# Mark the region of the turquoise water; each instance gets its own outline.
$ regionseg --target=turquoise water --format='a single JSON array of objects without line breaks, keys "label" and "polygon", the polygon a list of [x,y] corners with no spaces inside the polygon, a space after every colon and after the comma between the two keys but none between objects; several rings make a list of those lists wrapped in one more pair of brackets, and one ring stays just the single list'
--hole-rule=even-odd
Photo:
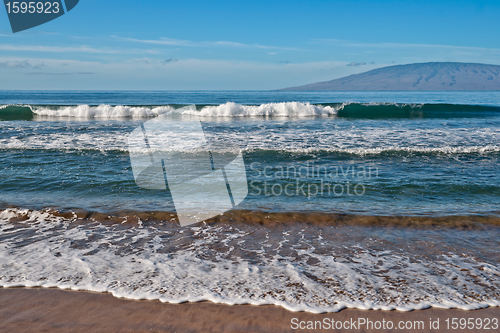
[{"label": "turquoise water", "polygon": [[[346,308],[400,310],[424,309],[433,306],[468,310],[500,305],[500,169],[500,92],[411,93],[177,92],[32,92],[1,91],[0,100],[0,287],[33,286],[98,291],[133,299],[153,299],[174,303],[205,300],[229,304],[276,304],[295,311],[325,312]],[[165,124],[186,124],[197,116],[212,147],[238,149],[243,153],[249,194],[238,206],[222,215],[184,228],[179,225],[170,189],[143,189],[136,184],[132,170],[128,138],[131,132],[157,117]],[[197,161],[173,144],[168,153],[184,153],[185,160],[173,169],[183,176]],[[183,145],[191,143],[189,136],[172,131],[168,138]],[[217,163],[223,148],[212,154],[213,170]]]},{"label": "turquoise water", "polygon": [[332,93],[250,92],[0,92],[0,180],[0,202],[4,207],[13,206],[40,209],[48,207],[63,209],[77,208],[101,212],[115,212],[123,210],[146,211],[153,210],[174,211],[169,191],[145,190],[136,186],[131,170],[127,147],[127,135],[147,120],[187,105],[196,104],[205,133],[238,145],[242,149],[248,177],[249,196],[238,208],[251,210],[292,211],[312,211],[396,215],[428,214],[433,215],[498,214],[500,199],[500,93]]}]

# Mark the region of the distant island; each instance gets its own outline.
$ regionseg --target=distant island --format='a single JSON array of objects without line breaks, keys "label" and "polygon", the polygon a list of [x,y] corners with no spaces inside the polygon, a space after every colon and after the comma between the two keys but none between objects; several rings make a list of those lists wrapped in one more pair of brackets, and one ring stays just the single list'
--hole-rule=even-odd
[{"label": "distant island", "polygon": [[428,62],[384,67],[353,75],[329,81],[315,83],[282,89],[279,91],[500,91],[500,65],[448,62]]}]

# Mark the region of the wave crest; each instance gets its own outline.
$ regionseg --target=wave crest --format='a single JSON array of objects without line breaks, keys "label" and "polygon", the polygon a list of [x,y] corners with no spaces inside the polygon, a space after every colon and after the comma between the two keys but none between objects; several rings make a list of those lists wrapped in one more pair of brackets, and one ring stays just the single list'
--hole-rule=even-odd
[{"label": "wave crest", "polygon": [[315,105],[308,103],[295,102],[269,103],[258,105],[243,105],[231,102],[230,102],[216,106],[207,106],[201,109],[199,115],[203,117],[251,117],[256,116],[279,117],[299,117],[326,116],[335,115],[337,111],[334,107],[329,106]]},{"label": "wave crest", "polygon": [[134,106],[124,106],[120,105],[116,106],[102,104],[98,106],[81,105],[75,106],[68,106],[55,108],[45,107],[31,107],[32,112],[38,116],[53,117],[64,117],[85,118],[89,119],[94,118],[148,118],[156,117],[159,115],[171,112],[174,110],[171,106],[146,107]]},{"label": "wave crest", "polygon": [[32,112],[38,116],[53,117],[97,118],[152,118],[160,115],[173,114],[189,115],[196,114],[202,117],[251,117],[256,116],[279,117],[298,117],[321,116],[336,115],[336,108],[329,106],[313,105],[309,103],[294,102],[274,103],[269,103],[258,105],[245,105],[229,102],[224,104],[211,106],[205,106],[198,110],[193,107],[176,109],[171,106],[159,106],[155,107],[143,106],[117,106],[105,105],[93,106],[85,105],[58,107],[31,107]]},{"label": "wave crest", "polygon": [[134,119],[153,118],[162,115],[191,115],[195,114],[202,117],[314,117],[322,117],[333,116],[350,119],[397,119],[458,118],[497,117],[500,113],[500,106],[494,106],[439,104],[370,103],[357,103],[353,102],[341,103],[313,104],[306,102],[294,102],[266,103],[258,105],[245,105],[231,102],[218,105],[189,106],[181,105],[142,106],[112,105],[104,104],[96,106],[90,105],[74,105],[70,106],[50,105],[0,105],[0,120],[32,120],[34,116],[43,117],[58,117],[92,119],[119,119],[128,118]]}]

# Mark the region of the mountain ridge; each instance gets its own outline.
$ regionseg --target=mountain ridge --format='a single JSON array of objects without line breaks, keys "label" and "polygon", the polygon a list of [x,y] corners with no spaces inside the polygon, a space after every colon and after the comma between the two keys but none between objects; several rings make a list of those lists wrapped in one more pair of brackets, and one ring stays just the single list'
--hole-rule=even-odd
[{"label": "mountain ridge", "polygon": [[447,62],[427,62],[383,67],[333,80],[313,83],[305,85],[280,89],[278,91],[500,91],[500,65],[494,65],[475,63]]}]

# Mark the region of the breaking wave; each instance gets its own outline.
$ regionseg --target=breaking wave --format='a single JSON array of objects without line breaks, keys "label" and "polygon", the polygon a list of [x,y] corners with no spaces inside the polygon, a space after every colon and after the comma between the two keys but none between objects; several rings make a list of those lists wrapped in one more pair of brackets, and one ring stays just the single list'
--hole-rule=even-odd
[{"label": "breaking wave", "polygon": [[182,105],[143,106],[110,105],[106,104],[98,105],[77,105],[67,106],[45,105],[0,105],[0,120],[33,120],[37,117],[48,118],[116,119],[146,119],[168,114],[174,114],[189,115],[196,114],[202,117],[318,117],[333,116],[341,118],[364,119],[388,119],[453,118],[491,117],[500,115],[500,107],[494,106],[461,105],[449,104],[412,104],[390,103],[338,103],[316,104],[297,102],[267,103],[256,105],[244,105],[231,102],[218,105],[206,105],[186,107]]}]

